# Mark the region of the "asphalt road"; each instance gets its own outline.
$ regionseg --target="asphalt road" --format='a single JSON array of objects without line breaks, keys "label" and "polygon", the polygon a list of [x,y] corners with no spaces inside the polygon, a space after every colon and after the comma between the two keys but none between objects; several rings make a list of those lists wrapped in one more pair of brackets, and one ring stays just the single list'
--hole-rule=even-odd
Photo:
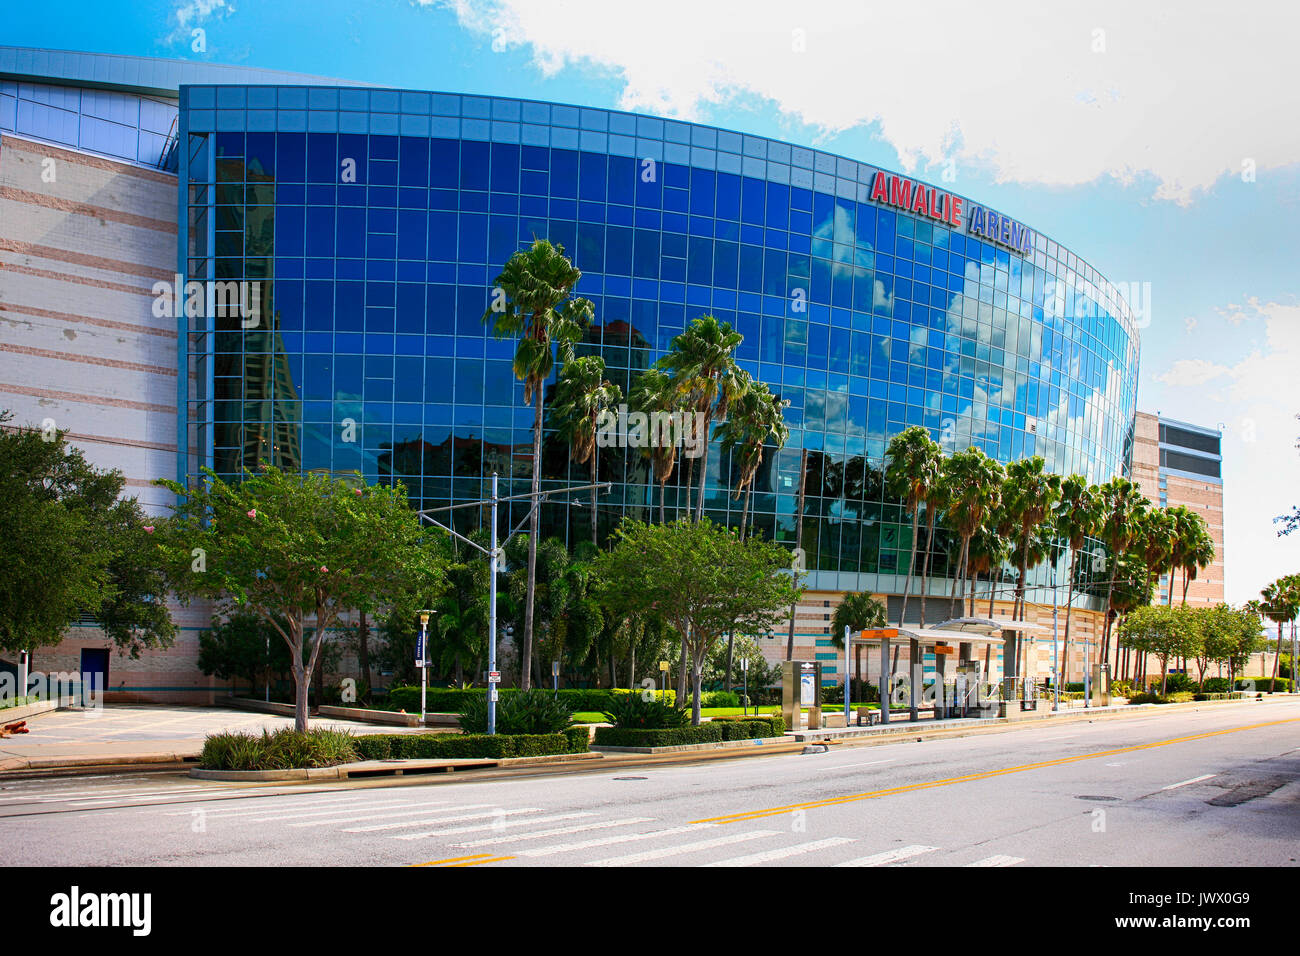
[{"label": "asphalt road", "polygon": [[1292,699],[1092,722],[1060,723],[966,738],[831,748],[830,752],[478,780],[471,777],[339,784],[316,793],[289,786],[232,786],[165,773],[0,782],[0,865],[197,865],[698,866],[1147,866],[1294,865],[1300,854],[1300,702]]}]

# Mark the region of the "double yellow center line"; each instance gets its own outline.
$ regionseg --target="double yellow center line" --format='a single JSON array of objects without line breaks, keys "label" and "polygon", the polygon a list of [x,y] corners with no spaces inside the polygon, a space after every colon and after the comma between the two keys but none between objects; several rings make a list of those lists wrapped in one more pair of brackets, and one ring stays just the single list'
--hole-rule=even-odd
[{"label": "double yellow center line", "polygon": [[892,795],[937,788],[988,779],[1045,768],[1209,738],[1245,731],[1297,722],[1299,717],[1258,723],[1222,730],[1179,737],[1127,747],[1054,759],[1045,761],[861,793],[692,821],[691,823],[729,824],[806,810],[845,804]]},{"label": "double yellow center line", "polygon": [[449,858],[410,865],[414,867],[466,867],[514,859],[514,856],[493,856],[489,854],[479,854],[477,855]]}]

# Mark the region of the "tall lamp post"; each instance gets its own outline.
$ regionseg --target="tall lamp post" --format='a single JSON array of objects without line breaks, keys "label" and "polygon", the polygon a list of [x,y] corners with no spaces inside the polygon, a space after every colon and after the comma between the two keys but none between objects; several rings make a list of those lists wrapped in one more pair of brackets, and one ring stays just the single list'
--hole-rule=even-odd
[{"label": "tall lamp post", "polygon": [[426,718],[427,670],[427,624],[434,611],[422,608],[419,612],[421,627],[420,637],[417,648],[416,659],[416,665],[420,668],[421,678],[421,706],[420,725],[424,726]]}]

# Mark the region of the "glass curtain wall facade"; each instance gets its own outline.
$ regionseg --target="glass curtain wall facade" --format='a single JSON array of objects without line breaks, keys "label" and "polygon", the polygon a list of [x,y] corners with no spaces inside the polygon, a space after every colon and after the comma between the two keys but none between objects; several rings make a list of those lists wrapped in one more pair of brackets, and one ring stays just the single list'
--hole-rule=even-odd
[{"label": "glass curtain wall facade", "polygon": [[[251,327],[238,313],[181,319],[181,416],[182,480],[206,465],[227,476],[259,462],[405,483],[416,506],[429,508],[483,498],[491,472],[503,476],[502,494],[526,493],[532,473],[532,411],[510,369],[515,342],[494,340],[481,320],[502,264],[536,237],[560,243],[584,274],[576,290],[595,304],[595,322],[578,352],[601,355],[624,395],[694,317],[710,312],[742,332],[738,364],[789,402],[790,442],[779,454],[769,449],[756,482],[751,524],[776,540],[794,541],[801,450],[809,449],[804,538],[812,587],[897,592],[907,563],[910,522],[884,492],[880,469],[888,439],[911,424],[928,427],[947,453],[974,445],[1003,462],[1039,453],[1055,471],[1104,480],[1129,469],[1138,365],[1138,335],[1119,291],[1064,247],[967,199],[850,160],[771,140],[663,119],[539,102],[393,90],[252,86],[187,86],[180,89],[181,272],[185,280],[242,281],[257,285],[262,319]],[[652,519],[660,503],[645,460],[634,450],[600,449],[598,471],[614,488],[598,502],[602,535],[624,514]],[[712,443],[704,510],[717,520],[740,523],[734,469]],[[545,507],[543,531],[573,542],[590,538],[589,498]],[[589,482],[589,466],[570,463],[567,446],[548,430],[542,456],[544,488]],[[685,506],[687,474],[680,467],[667,484],[667,515]],[[933,560],[941,577],[948,563],[942,535]],[[463,509],[460,521],[479,522],[476,509]]]}]

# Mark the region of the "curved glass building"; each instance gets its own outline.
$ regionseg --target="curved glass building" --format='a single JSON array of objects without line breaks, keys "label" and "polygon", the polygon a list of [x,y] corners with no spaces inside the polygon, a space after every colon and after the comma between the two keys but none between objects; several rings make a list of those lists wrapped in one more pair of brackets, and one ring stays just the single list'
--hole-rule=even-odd
[{"label": "curved glass building", "polygon": [[[532,411],[510,369],[515,342],[494,340],[482,321],[497,273],[512,253],[540,237],[561,244],[584,274],[576,290],[595,304],[595,321],[579,352],[600,354],[624,394],[694,317],[710,312],[745,335],[736,357],[745,369],[789,401],[790,442],[766,455],[754,490],[752,523],[775,540],[794,541],[801,451],[809,450],[803,541],[814,590],[902,593],[911,523],[884,494],[879,469],[888,439],[909,425],[925,425],[948,452],[974,445],[1003,462],[1039,453],[1053,470],[1101,481],[1129,469],[1138,371],[1138,334],[1124,297],[1086,262],[1031,227],[944,188],[837,156],[711,127],[560,104],[371,88],[182,85],[179,116],[180,282],[244,282],[242,299],[181,319],[179,398],[182,479],[206,465],[230,475],[263,459],[291,468],[362,473],[368,481],[403,481],[422,508],[478,500],[493,471],[503,476],[503,494],[526,492],[532,472]],[[659,502],[645,460],[634,451],[601,450],[599,477],[615,484],[597,508],[602,533],[626,514],[648,518]],[[714,442],[709,455],[705,511],[719,521],[740,522],[734,471]],[[589,537],[590,500],[576,494],[574,503],[546,505],[543,530],[576,541]],[[570,463],[566,444],[547,434],[542,461],[544,488],[589,482],[589,468]],[[668,513],[685,500],[682,468],[668,484]],[[941,578],[948,558],[941,539],[933,559]]]}]

